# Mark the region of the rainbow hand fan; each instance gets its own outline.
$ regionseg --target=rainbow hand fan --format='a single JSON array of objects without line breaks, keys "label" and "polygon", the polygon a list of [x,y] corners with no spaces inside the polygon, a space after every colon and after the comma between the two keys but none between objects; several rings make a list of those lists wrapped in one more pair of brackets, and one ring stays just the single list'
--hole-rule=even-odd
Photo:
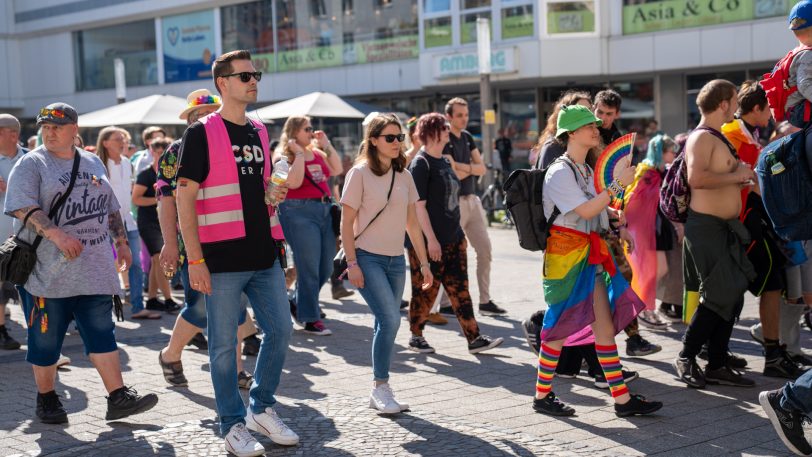
[{"label": "rainbow hand fan", "polygon": [[[636,133],[630,133],[619,138],[606,147],[597,159],[595,169],[595,186],[598,193],[602,192],[609,186],[625,167],[630,166],[631,162],[632,153],[636,137]],[[613,199],[613,207],[617,207],[615,205],[619,199]]]}]

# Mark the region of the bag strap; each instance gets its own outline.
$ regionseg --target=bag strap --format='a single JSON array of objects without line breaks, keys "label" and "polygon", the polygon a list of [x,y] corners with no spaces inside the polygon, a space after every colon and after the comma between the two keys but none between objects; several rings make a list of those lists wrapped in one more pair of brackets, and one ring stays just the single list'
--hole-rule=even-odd
[{"label": "bag strap", "polygon": [[394,168],[392,168],[392,177],[390,182],[390,186],[387,195],[387,200],[384,206],[370,221],[365,228],[355,236],[353,240],[357,240],[366,229],[378,218],[388,205],[392,192],[396,174]]},{"label": "bag strap", "polygon": [[325,197],[331,200],[332,196],[324,191],[315,181],[310,175],[306,165],[305,164],[304,171],[304,177],[315,187],[322,193],[324,197]]},{"label": "bag strap", "polygon": [[724,135],[719,131],[713,128],[701,125],[696,127],[695,131],[706,131],[710,133],[722,141],[729,149],[732,154],[738,161],[739,157],[736,149]]},{"label": "bag strap", "polygon": [[[48,214],[48,218],[51,219],[55,216],[59,209],[65,202],[71,193],[78,175],[78,171],[81,157],[80,159],[80,153],[75,151],[73,166],[69,185],[66,191],[52,206]],[[43,236],[38,235],[32,244],[33,249],[35,252],[42,240]],[[34,211],[33,209],[26,217],[22,228],[24,228],[28,218]]]}]

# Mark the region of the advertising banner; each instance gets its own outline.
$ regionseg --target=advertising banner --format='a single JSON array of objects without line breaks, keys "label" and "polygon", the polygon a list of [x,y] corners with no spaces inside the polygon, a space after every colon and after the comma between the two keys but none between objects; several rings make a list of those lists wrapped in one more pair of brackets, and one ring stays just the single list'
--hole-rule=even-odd
[{"label": "advertising banner", "polygon": [[214,10],[207,10],[188,14],[164,17],[162,21],[162,36],[165,82],[169,83],[174,82],[189,81],[210,78],[215,43],[214,30]]},{"label": "advertising banner", "polygon": [[623,6],[623,34],[632,34],[731,23],[763,18],[787,15],[795,2],[787,0],[665,0],[654,2]]}]

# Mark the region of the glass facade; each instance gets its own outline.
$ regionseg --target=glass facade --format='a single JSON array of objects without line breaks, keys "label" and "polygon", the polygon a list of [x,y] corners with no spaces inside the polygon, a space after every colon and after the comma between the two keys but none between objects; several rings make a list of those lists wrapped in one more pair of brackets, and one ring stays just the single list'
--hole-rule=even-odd
[{"label": "glass facade", "polygon": [[108,27],[73,32],[74,55],[76,72],[76,91],[106,89],[115,88],[114,59],[121,58],[125,65],[126,86],[140,86],[158,84],[155,20],[142,21]]},{"label": "glass facade", "polygon": [[431,48],[447,46],[476,44],[476,22],[478,18],[486,18],[490,20],[491,37],[494,42],[535,36],[536,10],[533,5],[540,4],[542,0],[455,0],[420,0],[423,10],[423,48]]},{"label": "glass facade", "polygon": [[595,1],[589,1],[548,1],[547,6],[547,34],[586,33],[595,32]]},{"label": "glass facade", "polygon": [[418,53],[417,3],[389,0],[263,0],[222,8],[223,49],[248,49],[253,52],[257,69],[268,72],[290,71],[393,60],[416,58]]}]

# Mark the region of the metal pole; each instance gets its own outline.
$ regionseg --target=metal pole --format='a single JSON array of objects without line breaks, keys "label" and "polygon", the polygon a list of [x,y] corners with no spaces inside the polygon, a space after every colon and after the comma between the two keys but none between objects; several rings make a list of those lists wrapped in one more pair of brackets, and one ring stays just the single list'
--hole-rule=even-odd
[{"label": "metal pole", "polygon": [[[483,161],[487,164],[492,163],[492,152],[493,146],[491,122],[494,119],[488,119],[488,113],[492,108],[491,95],[490,74],[492,70],[491,65],[491,43],[489,19],[488,18],[477,18],[477,49],[480,79],[480,93],[482,144],[482,153]],[[482,184],[486,189],[493,181],[493,171],[485,173],[482,179]]]}]

